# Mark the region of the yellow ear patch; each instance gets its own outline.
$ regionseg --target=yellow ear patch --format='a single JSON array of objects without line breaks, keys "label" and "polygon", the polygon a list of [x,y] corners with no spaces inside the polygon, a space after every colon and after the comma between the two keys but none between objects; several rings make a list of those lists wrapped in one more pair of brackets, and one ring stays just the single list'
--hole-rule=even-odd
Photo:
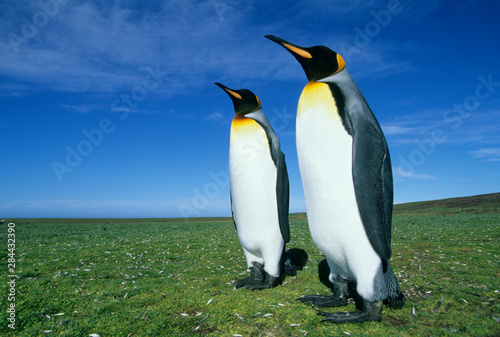
[{"label": "yellow ear patch", "polygon": [[308,52],[304,50],[294,46],[284,43],[283,46],[291,51],[296,54],[304,58],[312,59],[312,55]]},{"label": "yellow ear patch", "polygon": [[338,71],[337,69],[336,73],[337,73],[344,69],[345,67],[345,62],[341,55],[339,54],[337,54]]}]

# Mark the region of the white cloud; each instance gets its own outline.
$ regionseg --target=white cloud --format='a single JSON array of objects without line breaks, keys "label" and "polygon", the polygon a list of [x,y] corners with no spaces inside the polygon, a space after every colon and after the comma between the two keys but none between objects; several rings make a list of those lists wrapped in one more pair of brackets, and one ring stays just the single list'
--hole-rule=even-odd
[{"label": "white cloud", "polygon": [[381,125],[383,131],[385,136],[404,135],[415,134],[419,134],[422,130],[421,128],[413,127],[407,127],[400,124],[392,123],[394,124],[387,124]]},{"label": "white cloud", "polygon": [[422,180],[434,180],[438,179],[438,177],[433,175],[418,173],[414,171],[409,171],[407,168],[403,167],[393,167],[393,174],[396,176],[403,178],[415,179]]},{"label": "white cloud", "polygon": [[[326,11],[346,21],[345,12],[368,16],[371,8],[383,8],[387,5],[382,1],[330,3],[312,6],[301,3],[294,5],[294,21],[278,21],[256,25],[255,20],[263,15],[269,16],[277,10],[278,5],[266,2],[234,1],[224,0],[201,2],[179,0],[144,2],[134,1],[118,2],[74,1],[62,5],[54,16],[50,16],[46,25],[38,28],[36,35],[17,45],[20,51],[14,51],[8,38],[0,41],[0,76],[8,79],[7,84],[0,85],[0,90],[5,94],[13,95],[28,90],[54,90],[68,92],[115,92],[129,89],[141,83],[143,67],[158,65],[167,76],[159,91],[164,95],[173,95],[190,90],[196,90],[216,80],[223,81],[227,79],[244,81],[276,78],[285,79],[296,78],[305,79],[302,71],[285,52],[262,37],[266,34],[290,33],[285,38],[298,38],[324,44],[335,49],[343,39],[348,45],[354,34],[336,35],[334,39],[317,39],[313,36],[303,36],[300,23],[309,21],[311,15]],[[397,60],[389,56],[399,47],[375,37],[371,42],[369,57],[364,52],[354,55],[356,68],[352,67],[357,77],[406,71],[412,67],[405,61]],[[23,16],[32,24],[34,14],[41,11],[40,6],[29,2],[16,2],[12,1],[0,7],[5,13],[0,19],[0,27],[3,31],[23,36]],[[318,24],[318,29],[330,24],[323,19]]]},{"label": "white cloud", "polygon": [[[161,4],[147,5],[130,2],[128,6],[118,3],[97,5],[91,2],[69,2],[44,26],[37,29],[37,34],[17,46],[20,51],[16,53],[8,39],[3,40],[0,50],[1,55],[0,74],[11,79],[13,83],[28,83],[46,90],[75,91],[119,91],[141,83],[141,67],[158,65],[170,77],[163,86],[164,91],[171,94],[194,85],[194,90],[208,76],[234,69],[235,60],[241,60],[239,70],[250,71],[241,55],[249,50],[251,44],[243,37],[239,42],[229,33],[238,17],[242,15],[239,8],[227,7],[222,21],[212,2],[194,3],[176,0]],[[9,9],[12,17],[30,17],[41,9],[22,3]],[[23,36],[23,22],[3,18],[0,24],[7,32]]]},{"label": "white cloud", "polygon": [[222,123],[228,122],[228,119],[222,113],[218,111],[214,111],[204,118],[203,120],[205,120]]},{"label": "white cloud", "polygon": [[83,105],[78,105],[62,104],[61,107],[70,111],[72,111],[80,113],[89,113],[93,111],[101,108],[100,106],[91,104]]},{"label": "white cloud", "polygon": [[475,158],[480,159],[485,159],[488,161],[500,161],[500,148],[481,148],[479,149],[471,152],[471,153]]},{"label": "white cloud", "polygon": [[395,121],[388,122],[381,125],[389,143],[393,145],[414,145],[426,141],[431,141],[438,145],[457,146],[467,144],[481,145],[483,147],[500,145],[499,123],[500,111],[496,110],[486,110],[470,112],[460,119],[458,114],[448,115],[444,113],[449,110],[454,105],[450,103],[450,108],[446,107],[441,108],[437,107],[406,112],[397,116]]}]

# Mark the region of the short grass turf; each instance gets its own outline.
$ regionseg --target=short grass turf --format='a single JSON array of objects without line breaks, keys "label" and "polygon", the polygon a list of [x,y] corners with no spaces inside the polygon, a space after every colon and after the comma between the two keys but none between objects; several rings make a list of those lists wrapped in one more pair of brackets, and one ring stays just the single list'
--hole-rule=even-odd
[{"label": "short grass turf", "polygon": [[[16,220],[16,241],[16,331],[8,327],[8,282],[7,222],[0,227],[1,266],[0,299],[0,334],[5,335],[28,336],[88,336],[94,333],[103,336],[300,336],[367,335],[430,336],[464,335],[477,336],[499,336],[500,332],[499,214],[472,214],[401,216],[394,218],[391,263],[408,303],[400,310],[384,308],[382,322],[334,325],[320,322],[319,309],[294,301],[302,294],[331,293],[318,279],[318,265],[325,258],[312,243],[305,218],[291,217],[291,241],[286,247],[305,249],[309,255],[306,268],[277,288],[261,291],[235,290],[232,281],[247,276],[246,263],[232,222],[228,219],[210,219],[181,221],[157,220]],[[352,303],[344,308],[328,308],[323,311],[355,310]]]}]

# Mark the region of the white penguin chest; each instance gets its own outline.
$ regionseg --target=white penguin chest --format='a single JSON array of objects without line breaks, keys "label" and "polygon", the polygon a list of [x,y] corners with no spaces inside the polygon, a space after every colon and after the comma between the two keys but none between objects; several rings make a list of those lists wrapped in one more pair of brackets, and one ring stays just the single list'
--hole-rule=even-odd
[{"label": "white penguin chest", "polygon": [[335,103],[326,84],[312,82],[306,87],[299,101],[297,120],[296,139],[300,170],[306,195],[306,200],[313,198],[315,202],[311,206],[328,202],[335,206],[335,210],[353,206],[354,189],[352,175],[352,149],[353,139],[344,128]]},{"label": "white penguin chest", "polygon": [[229,159],[232,188],[237,188],[241,184],[247,185],[250,184],[254,186],[260,184],[259,181],[266,181],[272,178],[276,179],[276,168],[272,159],[268,140],[263,128],[259,126],[257,122],[246,117],[244,121],[234,121],[231,130]]},{"label": "white penguin chest", "polygon": [[368,241],[358,210],[353,181],[352,170],[352,157],[353,137],[348,134],[343,125],[328,85],[321,83],[311,82],[305,87],[300,99],[297,114],[296,138],[300,172],[303,184],[310,231],[317,246],[327,255],[336,260],[341,261],[345,259],[351,249],[360,249],[357,245],[353,246],[352,242],[359,242],[359,237],[363,237]]},{"label": "white penguin chest", "polygon": [[268,140],[264,130],[253,120],[245,118],[247,120],[234,121],[231,130],[229,161],[231,188],[231,195],[234,215],[240,235],[240,227],[250,227],[257,233],[256,226],[268,226],[272,223],[277,223],[277,206],[276,189],[277,169],[272,159]]}]

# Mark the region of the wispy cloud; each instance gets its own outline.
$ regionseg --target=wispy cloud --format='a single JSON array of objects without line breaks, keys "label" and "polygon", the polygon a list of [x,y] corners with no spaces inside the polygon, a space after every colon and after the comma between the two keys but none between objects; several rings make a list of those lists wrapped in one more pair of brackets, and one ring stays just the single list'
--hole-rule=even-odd
[{"label": "wispy cloud", "polygon": [[407,168],[401,167],[393,167],[393,174],[402,178],[416,179],[421,180],[434,180],[438,179],[438,177],[433,175],[418,173],[413,171],[409,171]]},{"label": "wispy cloud", "polygon": [[66,110],[73,111],[79,113],[89,113],[93,111],[101,108],[100,106],[91,104],[85,105],[76,105],[64,104],[60,106]]},{"label": "wispy cloud", "polygon": [[439,127],[440,123],[433,120],[425,121],[420,120],[416,121],[404,121],[385,123],[381,125],[383,131],[388,141],[392,146],[409,145],[413,145],[416,141],[420,141],[426,138],[431,137],[432,131]]},{"label": "wispy cloud", "polygon": [[392,123],[390,124],[385,124],[381,126],[385,135],[387,136],[406,135],[414,135],[423,133],[428,128],[424,126],[416,127],[403,126],[405,125],[403,124]]},{"label": "wispy cloud", "polygon": [[[303,3],[296,4],[294,22],[280,21],[260,25],[251,31],[240,30],[243,25],[252,23],[264,13],[274,13],[277,5],[267,2],[225,1],[190,2],[181,0],[157,1],[145,3],[136,1],[119,2],[75,1],[60,6],[59,10],[45,26],[39,28],[35,36],[18,45],[20,52],[14,52],[10,38],[0,40],[0,76],[7,78],[7,84],[0,85],[2,93],[12,95],[31,90],[51,90],[81,92],[115,92],[133,87],[141,82],[141,69],[146,66],[159,64],[163,72],[169,75],[161,87],[162,94],[173,95],[189,90],[196,90],[216,79],[222,81],[227,78],[239,80],[304,77],[300,67],[292,63],[285,51],[277,52],[278,47],[263,38],[264,34],[289,32],[288,37],[301,44],[299,30],[295,28],[303,22],[309,22],[313,11],[326,10],[338,19],[345,18],[345,14],[365,16],[369,19],[370,8],[381,9],[387,6],[384,1],[344,1],[333,4],[322,2],[316,6]],[[411,70],[412,66],[403,60],[398,60],[392,55],[399,45],[374,38],[370,45],[370,57],[363,53],[354,54],[356,67],[352,69],[358,77],[385,74]],[[30,21],[34,14],[42,10],[38,5],[28,2],[9,2],[2,6],[6,13],[0,19],[0,28],[5,32],[23,36],[23,16]],[[325,44],[334,49],[342,42],[349,44],[354,36],[354,32],[337,36],[335,41],[317,39],[313,42]],[[330,23],[325,20],[318,23],[318,29]],[[303,41],[311,41],[312,36],[306,36]]]},{"label": "wispy cloud", "polygon": [[475,158],[480,159],[484,159],[488,161],[500,161],[500,148],[481,148],[479,149],[471,152],[471,153]]},{"label": "wispy cloud", "polygon": [[204,118],[204,120],[220,123],[227,123],[228,121],[228,119],[222,113],[218,111],[214,111]]},{"label": "wispy cloud", "polygon": [[[46,26],[40,28],[36,36],[18,46],[21,52],[15,52],[8,39],[2,40],[0,74],[9,78],[14,82],[24,82],[50,89],[64,91],[116,91],[135,85],[141,80],[139,72],[142,66],[160,64],[161,69],[176,79],[166,83],[165,91],[170,93],[174,89],[184,88],[203,80],[201,77],[218,72],[224,68],[224,60],[236,60],[239,55],[228,55],[229,46],[236,41],[225,41],[223,32],[241,15],[237,8],[222,21],[211,2],[193,3],[175,0],[162,3],[156,2],[137,9],[138,4],[133,1],[126,4],[115,2],[108,4],[89,2],[70,1]],[[2,19],[1,26],[8,32],[22,36],[23,23],[14,18],[25,16],[29,18],[41,9],[21,3],[17,6],[11,6],[10,13],[14,19]],[[245,47],[242,40],[238,45]],[[241,48],[244,53],[249,48]]]},{"label": "wispy cloud", "polygon": [[[448,107],[438,108],[431,108],[412,111],[399,115],[395,121],[388,122],[381,125],[383,130],[389,141],[392,145],[405,145],[430,139],[442,145],[454,146],[467,144],[476,145],[481,144],[485,145],[500,144],[500,135],[498,132],[500,125],[499,119],[500,111],[494,110],[476,111],[468,113],[462,117],[456,113],[447,115],[445,111],[450,111]],[[440,141],[434,140],[437,134]]]}]

